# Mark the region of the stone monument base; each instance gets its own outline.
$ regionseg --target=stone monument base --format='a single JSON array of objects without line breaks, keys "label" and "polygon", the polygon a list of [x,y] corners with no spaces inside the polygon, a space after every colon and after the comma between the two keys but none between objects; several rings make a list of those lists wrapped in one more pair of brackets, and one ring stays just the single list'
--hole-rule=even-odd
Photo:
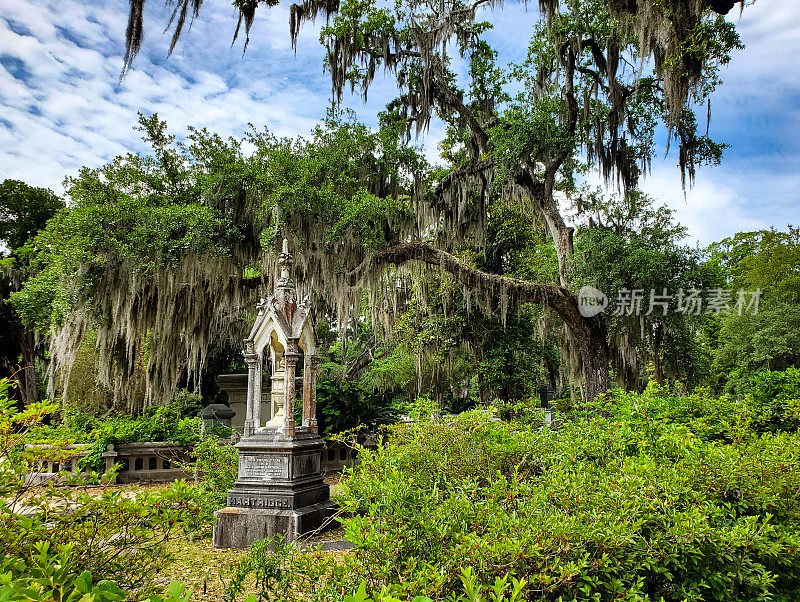
[{"label": "stone monument base", "polygon": [[323,445],[321,438],[304,427],[297,428],[293,437],[289,438],[278,428],[262,427],[242,438],[237,444],[239,459],[238,477],[233,489],[228,491],[227,507],[216,512],[213,536],[214,547],[223,548],[246,548],[257,541],[280,535],[288,542],[295,542],[300,535],[320,528],[333,513],[335,504],[330,500],[329,486],[324,483],[321,470],[321,452]]},{"label": "stone monument base", "polygon": [[289,542],[296,541],[300,535],[319,529],[334,512],[334,504],[331,500],[296,510],[264,510],[227,507],[216,512],[215,517],[213,544],[218,548],[234,548],[239,549],[248,548],[257,541],[280,536]]}]

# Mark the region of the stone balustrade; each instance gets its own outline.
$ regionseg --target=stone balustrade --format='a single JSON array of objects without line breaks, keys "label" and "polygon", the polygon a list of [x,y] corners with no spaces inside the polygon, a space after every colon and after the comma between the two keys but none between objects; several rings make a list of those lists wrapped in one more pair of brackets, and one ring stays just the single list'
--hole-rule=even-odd
[{"label": "stone balustrade", "polygon": [[[325,446],[322,452],[321,468],[324,472],[328,473],[341,471],[344,467],[351,467],[359,463],[359,451],[348,443],[337,441],[325,441]],[[359,442],[364,448],[373,449],[377,447],[377,438],[369,434],[366,438],[361,437]]]},{"label": "stone balustrade", "polygon": [[116,463],[121,465],[117,478],[117,482],[123,484],[143,482],[170,482],[183,478],[188,478],[189,474],[183,465],[190,460],[189,455],[191,447],[169,442],[141,442],[115,445],[109,445],[102,455],[105,461],[105,471],[110,470]]},{"label": "stone balustrade", "polygon": [[[190,460],[191,447],[169,442],[144,442],[124,444],[109,445],[103,455],[105,472],[109,470],[116,464],[120,464],[120,470],[117,476],[117,483],[124,484],[146,482],[170,482],[190,476],[183,465]],[[78,467],[81,460],[91,453],[92,443],[59,446],[38,444],[29,444],[25,447],[36,459],[29,464],[29,470],[26,476],[26,485],[37,486],[50,483],[66,485],[70,478],[82,474]]]},{"label": "stone balustrade", "polygon": [[44,485],[48,483],[61,484],[71,478],[79,475],[78,463],[91,452],[91,444],[54,445],[38,444],[26,444],[25,450],[38,458],[33,462],[29,463],[29,470],[25,478],[26,485],[31,486]]}]

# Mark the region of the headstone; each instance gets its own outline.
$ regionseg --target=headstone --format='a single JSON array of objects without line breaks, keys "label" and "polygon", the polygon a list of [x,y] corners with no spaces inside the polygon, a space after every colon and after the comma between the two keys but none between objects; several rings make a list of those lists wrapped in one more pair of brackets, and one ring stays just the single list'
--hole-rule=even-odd
[{"label": "headstone", "polygon": [[[317,344],[307,300],[298,304],[291,271],[293,261],[284,239],[284,248],[278,259],[280,273],[274,294],[259,304],[257,318],[245,343],[245,359],[248,365],[247,396],[243,436],[237,444],[239,463],[237,479],[227,498],[227,507],[216,512],[213,538],[215,547],[230,548],[248,548],[253,542],[280,535],[286,542],[293,542],[301,535],[321,527],[333,511],[328,484],[324,483],[321,466],[323,443],[317,432],[316,413],[316,373],[320,362],[316,352]],[[296,378],[301,357],[303,361],[302,402],[302,424],[295,424]],[[270,407],[264,424],[261,406],[265,379],[261,374],[267,365],[270,369]]]},{"label": "headstone", "polygon": [[555,391],[550,385],[544,385],[537,388],[537,390],[540,398],[541,406],[546,411],[544,421],[545,425],[548,426],[552,425],[554,421],[554,410],[551,403],[555,397]]},{"label": "headstone", "polygon": [[555,391],[551,386],[547,385],[543,385],[537,388],[541,403],[541,407],[547,409],[551,409],[551,403],[555,397]]},{"label": "headstone", "polygon": [[[211,404],[202,409],[198,415],[203,422],[203,431],[207,434],[220,435],[223,429],[231,429],[231,420],[236,413],[224,404]],[[229,436],[229,430],[225,437]]]}]

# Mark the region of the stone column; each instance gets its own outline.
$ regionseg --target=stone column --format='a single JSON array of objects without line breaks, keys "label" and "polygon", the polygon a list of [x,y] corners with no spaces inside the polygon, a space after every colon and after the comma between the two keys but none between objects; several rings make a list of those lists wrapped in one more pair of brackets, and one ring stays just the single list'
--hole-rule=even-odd
[{"label": "stone column", "polygon": [[311,368],[311,356],[307,352],[304,356],[303,387],[302,425],[305,427],[309,427],[311,414],[310,409],[311,400],[310,399],[311,388],[310,384]]},{"label": "stone column", "polygon": [[300,355],[295,351],[296,345],[290,344],[284,355],[285,369],[284,394],[284,415],[283,430],[286,437],[293,438],[295,434],[294,407],[295,395],[295,387],[296,365]]},{"label": "stone column", "polygon": [[253,401],[252,418],[254,430],[262,427],[261,416],[262,394],[262,377],[263,361],[262,354],[256,354],[257,360],[255,364],[255,369],[253,385]]},{"label": "stone column", "polygon": [[318,434],[318,428],[316,414],[316,381],[318,369],[321,362],[321,357],[317,355],[312,355],[308,367],[308,378],[307,376],[309,394],[308,413],[309,419],[308,426],[310,434]]},{"label": "stone column", "polygon": [[256,405],[255,394],[255,381],[258,359],[258,355],[251,350],[243,355],[248,367],[248,384],[247,397],[246,416],[243,435],[246,437],[252,435],[256,429],[255,416],[255,409]]}]

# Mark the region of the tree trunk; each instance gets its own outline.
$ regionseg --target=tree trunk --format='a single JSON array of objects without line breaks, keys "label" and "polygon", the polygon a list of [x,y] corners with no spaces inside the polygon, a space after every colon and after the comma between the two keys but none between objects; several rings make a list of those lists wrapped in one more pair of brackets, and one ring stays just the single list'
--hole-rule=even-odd
[{"label": "tree trunk", "polygon": [[661,357],[661,350],[663,338],[663,325],[659,322],[654,326],[653,346],[654,380],[660,385],[664,384],[663,367]]},{"label": "tree trunk", "polygon": [[34,333],[27,328],[21,327],[19,331],[19,335],[22,360],[22,364],[18,375],[19,384],[20,398],[25,406],[38,401],[38,392],[36,372],[36,343]]}]

